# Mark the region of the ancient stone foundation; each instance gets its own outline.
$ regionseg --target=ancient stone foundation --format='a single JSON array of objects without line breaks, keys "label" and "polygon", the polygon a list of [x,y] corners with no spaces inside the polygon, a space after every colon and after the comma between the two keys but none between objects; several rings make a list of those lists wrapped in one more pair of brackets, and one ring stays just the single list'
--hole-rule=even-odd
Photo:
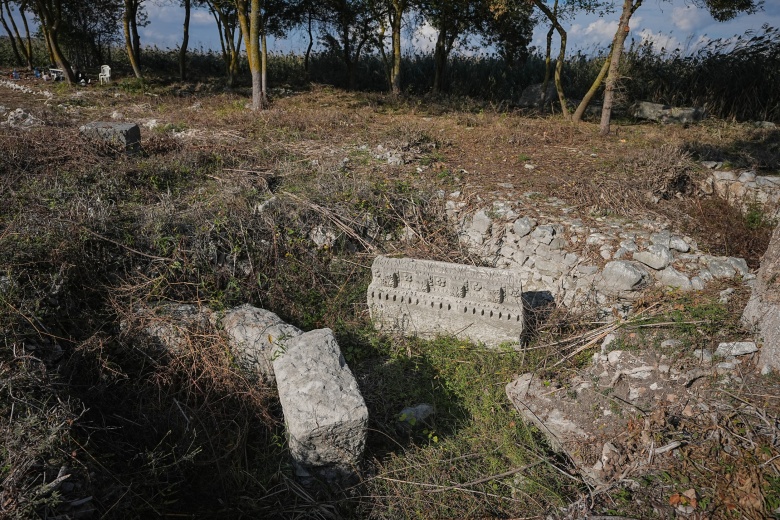
[{"label": "ancient stone foundation", "polygon": [[366,294],[372,319],[377,329],[387,332],[429,338],[438,335],[452,335],[493,346],[505,343],[519,343],[524,324],[521,285],[512,271],[405,258],[396,259],[378,256],[372,266],[373,279]]}]

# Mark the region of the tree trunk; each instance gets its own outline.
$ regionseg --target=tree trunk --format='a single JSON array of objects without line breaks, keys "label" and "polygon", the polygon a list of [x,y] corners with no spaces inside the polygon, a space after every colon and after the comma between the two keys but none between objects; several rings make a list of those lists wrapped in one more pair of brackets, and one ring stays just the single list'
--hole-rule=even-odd
[{"label": "tree trunk", "polygon": [[556,65],[554,80],[564,118],[569,119],[570,115],[562,85],[561,79],[563,64],[565,58],[567,39],[567,33],[560,24],[556,13],[550,10],[548,6],[544,4],[543,0],[532,0],[535,6],[541,10],[545,15],[559,34],[561,42],[559,54]]},{"label": "tree trunk", "polygon": [[[25,45],[11,12],[8,0],[3,1],[13,31],[12,35],[3,19],[3,24],[6,30],[9,34],[9,39],[10,41],[19,65],[24,65],[26,63],[29,70],[32,70],[32,65],[31,56],[28,49]],[[17,51],[17,43],[19,48],[21,52]],[[22,6],[19,11],[23,14]],[[0,12],[0,18],[3,16]]]},{"label": "tree trunk", "polygon": [[179,54],[179,60],[180,78],[183,82],[186,80],[186,58],[189,36],[189,28],[191,9],[191,0],[184,0],[185,15],[183,27],[183,38]]},{"label": "tree trunk", "polygon": [[392,61],[391,68],[391,90],[394,95],[399,95],[401,92],[401,38],[402,18],[404,7],[403,3],[399,0],[393,1],[393,12],[391,17],[392,43],[392,53],[391,57]]},{"label": "tree trunk", "polygon": [[251,11],[247,13],[247,4],[245,0],[238,3],[239,8],[238,12],[242,30],[244,34],[245,43],[252,81],[252,110],[260,110],[262,107],[262,89],[260,46],[260,0],[251,0]]},{"label": "tree trunk", "polygon": [[612,49],[606,58],[604,63],[593,83],[579,104],[572,117],[572,122],[577,123],[581,122],[582,117],[590,102],[595,95],[603,80],[607,73],[612,55]]},{"label": "tree trunk", "polygon": [[624,0],[623,7],[618,27],[613,41],[609,63],[609,70],[605,85],[604,102],[602,110],[600,126],[600,135],[607,136],[610,132],[611,113],[614,99],[614,91],[618,81],[619,64],[623,49],[624,43],[630,29],[629,24],[630,19],[634,12],[641,4],[642,0],[636,0],[636,4],[632,4],[632,0]]},{"label": "tree trunk", "polygon": [[33,56],[33,52],[31,36],[28,21],[25,14],[24,10],[25,4],[21,4],[19,9],[25,30],[27,55],[28,61],[28,66],[30,70],[34,70]]},{"label": "tree trunk", "polygon": [[69,63],[59,47],[58,38],[59,23],[61,22],[61,12],[57,3],[53,4],[49,1],[45,0],[36,0],[36,4],[41,24],[41,29],[47,42],[54,63],[62,70],[66,80],[70,86],[74,83],[74,76]]},{"label": "tree trunk", "polygon": [[134,48],[131,33],[131,17],[135,19],[135,10],[133,7],[135,3],[135,0],[124,0],[125,7],[123,15],[123,28],[125,40],[125,46],[129,61],[136,77],[139,79],[143,79],[143,78]]},{"label": "tree trunk", "polygon": [[349,29],[349,24],[345,23],[342,23],[342,34],[341,38],[343,47],[342,51],[343,59],[345,64],[347,76],[347,90],[354,90],[356,81],[355,78],[354,62],[353,61],[351,43]]},{"label": "tree trunk", "polygon": [[[545,108],[547,101],[547,92],[550,78],[551,66],[551,52],[552,38],[555,31],[554,24],[551,24],[546,36],[545,70],[545,74],[542,87],[542,101],[541,106]],[[553,14],[557,19],[558,0],[555,0],[553,10]]]},{"label": "tree trunk", "polygon": [[[16,63],[21,66],[23,64],[23,60],[17,46],[16,41],[8,24],[4,15],[2,9],[0,9],[0,22],[8,35],[8,36],[15,59]],[[8,8],[8,0],[0,0],[4,5],[7,10]],[[12,18],[9,10],[9,17],[12,21]]]},{"label": "tree trunk", "polygon": [[312,14],[308,13],[307,29],[308,41],[307,48],[305,53],[304,64],[304,70],[308,76],[310,63],[310,58],[313,46],[313,41]]},{"label": "tree trunk", "polygon": [[264,108],[268,105],[268,96],[267,73],[267,64],[268,60],[266,36],[265,29],[261,36],[261,44],[262,48],[261,59],[261,102]]},{"label": "tree trunk", "polygon": [[434,66],[435,66],[432,92],[437,95],[442,92],[443,78],[447,60],[446,37],[446,30],[440,30],[436,41],[434,53]]},{"label": "tree trunk", "polygon": [[141,66],[141,51],[140,36],[138,30],[137,20],[138,2],[141,0],[134,0],[134,6],[133,15],[130,20],[130,24],[132,32],[132,42],[133,52],[135,56],[135,60],[139,67]]}]

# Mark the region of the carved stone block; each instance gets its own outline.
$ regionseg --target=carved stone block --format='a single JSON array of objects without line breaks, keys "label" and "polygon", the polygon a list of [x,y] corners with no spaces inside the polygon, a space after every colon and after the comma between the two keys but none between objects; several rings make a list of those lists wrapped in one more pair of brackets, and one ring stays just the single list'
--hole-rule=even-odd
[{"label": "carved stone block", "polygon": [[367,300],[372,319],[378,330],[410,336],[431,337],[448,334],[493,346],[505,343],[519,343],[524,325],[524,318],[521,286],[513,271],[424,260],[378,256],[372,266],[373,278],[367,292]]}]

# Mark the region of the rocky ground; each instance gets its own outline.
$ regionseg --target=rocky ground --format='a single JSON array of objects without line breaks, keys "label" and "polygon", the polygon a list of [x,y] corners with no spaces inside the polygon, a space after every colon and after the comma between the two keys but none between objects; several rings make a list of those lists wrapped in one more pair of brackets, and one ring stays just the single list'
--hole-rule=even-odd
[{"label": "rocky ground", "polygon": [[[755,337],[738,322],[779,208],[780,131],[767,125],[708,121],[686,127],[620,122],[613,136],[601,138],[593,124],[573,126],[553,117],[495,111],[463,101],[394,99],[315,87],[309,92],[276,91],[271,109],[251,115],[240,92],[225,93],[206,85],[170,85],[159,91],[122,84],[74,88],[26,79],[0,83],[2,140],[50,139],[51,156],[41,158],[55,179],[77,162],[116,164],[127,178],[144,175],[142,163],[102,153],[80,156],[78,126],[95,121],[138,122],[146,158],[173,148],[203,158],[222,152],[231,162],[208,172],[189,193],[176,193],[171,183],[150,181],[157,191],[138,200],[105,197],[98,188],[30,204],[36,215],[62,202],[69,210],[55,218],[78,223],[122,249],[148,256],[150,266],[138,267],[150,285],[161,279],[152,264],[179,253],[177,247],[147,246],[99,226],[103,217],[133,210],[174,226],[187,215],[240,200],[246,226],[292,201],[318,216],[301,229],[284,229],[319,256],[347,241],[355,254],[349,261],[366,267],[378,252],[509,268],[520,274],[524,290],[537,296],[537,322],[525,347],[545,354],[495,385],[508,385],[506,406],[535,426],[559,458],[564,478],[578,481],[577,492],[562,493],[566,503],[546,504],[532,513],[563,518],[584,518],[590,515],[635,518],[765,517],[780,513],[780,461],[778,377],[759,366]],[[218,245],[209,250],[213,269],[224,277],[262,279],[257,257]],[[0,183],[7,207],[19,207],[27,197],[28,158],[8,155],[2,164]],[[25,234],[24,218],[7,211],[0,223],[0,240]],[[16,260],[0,271],[0,287],[13,287],[23,262]],[[282,240],[272,233],[251,246],[271,254]],[[278,313],[301,317],[313,301],[295,301]],[[313,185],[322,196],[350,201],[327,206],[309,191]],[[517,489],[526,489],[521,475],[503,478]],[[334,326],[321,316],[314,325]],[[41,352],[52,344],[38,340]],[[392,201],[383,191],[393,185]],[[56,286],[57,272],[46,276]],[[89,511],[86,502],[71,506]]]}]

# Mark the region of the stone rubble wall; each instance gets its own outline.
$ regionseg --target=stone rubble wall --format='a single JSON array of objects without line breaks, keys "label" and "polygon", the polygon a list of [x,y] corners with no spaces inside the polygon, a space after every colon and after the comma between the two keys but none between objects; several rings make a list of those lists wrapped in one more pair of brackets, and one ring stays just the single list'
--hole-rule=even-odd
[{"label": "stone rubble wall", "polygon": [[[699,250],[695,241],[689,237],[673,233],[658,223],[644,220],[632,222],[617,218],[599,217],[589,223],[567,216],[574,211],[555,197],[543,199],[539,193],[527,193],[523,196],[541,210],[537,215],[520,216],[514,209],[520,206],[527,207],[528,202],[495,202],[472,213],[460,198],[460,192],[449,195],[445,207],[448,217],[455,223],[461,243],[489,265],[515,272],[523,290],[548,292],[561,304],[568,308],[581,308],[587,305],[606,305],[617,301],[634,299],[642,289],[652,286],[668,287],[683,291],[702,290],[712,280],[740,277],[744,280],[754,279],[745,260],[740,258],[711,256]],[[544,215],[545,206],[564,217]]]},{"label": "stone rubble wall", "polygon": [[736,172],[728,170],[719,170],[723,163],[715,162],[703,162],[704,166],[712,170],[710,174],[700,185],[701,191],[707,195],[715,195],[746,211],[757,205],[761,207],[769,218],[776,219],[780,216],[780,176],[764,176],[758,175],[753,171]]}]

